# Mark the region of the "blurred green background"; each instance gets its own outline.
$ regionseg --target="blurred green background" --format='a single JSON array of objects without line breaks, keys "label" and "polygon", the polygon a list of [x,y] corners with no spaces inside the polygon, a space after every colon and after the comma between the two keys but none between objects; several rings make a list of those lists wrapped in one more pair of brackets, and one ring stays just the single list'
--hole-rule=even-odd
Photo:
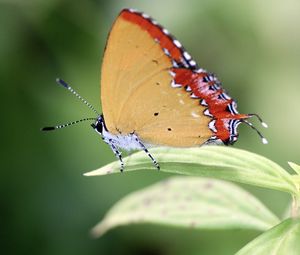
[{"label": "blurred green background", "polygon": [[[107,35],[114,19],[122,8],[133,7],[148,13],[171,31],[185,46],[202,67],[217,74],[226,89],[238,102],[238,110],[243,113],[258,112],[269,125],[269,129],[262,131],[269,141],[269,145],[263,145],[257,135],[248,127],[240,126],[240,138],[235,146],[265,155],[288,169],[287,161],[300,162],[299,152],[300,66],[300,0],[288,0],[243,1],[235,0],[170,0],[158,1],[135,0],[111,1],[83,0],[0,0],[0,27],[1,127],[1,176],[0,180],[1,198],[1,254],[54,254],[58,255],[101,254],[175,254],[232,254],[260,233],[253,231],[238,230],[226,231],[212,231],[186,230],[147,225],[124,227],[113,230],[100,239],[91,239],[89,229],[102,218],[111,205],[128,193],[167,177],[169,175],[152,170],[143,172],[93,178],[83,177],[83,173],[115,160],[111,151],[87,123],[52,133],[40,133],[39,128],[43,126],[62,123],[94,115],[66,91],[55,84],[55,77],[64,78],[84,97],[100,110],[99,91],[100,64]],[[245,186],[244,187],[256,195],[278,215],[282,214],[289,200],[288,195],[272,191]]]}]

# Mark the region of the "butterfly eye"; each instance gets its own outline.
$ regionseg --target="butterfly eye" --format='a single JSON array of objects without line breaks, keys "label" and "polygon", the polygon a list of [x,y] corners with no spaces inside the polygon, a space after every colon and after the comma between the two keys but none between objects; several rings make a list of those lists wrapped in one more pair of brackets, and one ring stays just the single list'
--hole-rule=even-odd
[{"label": "butterfly eye", "polygon": [[98,133],[102,134],[103,128],[102,123],[98,121],[97,120],[96,124],[92,123],[94,124],[91,124],[92,128],[96,130]]},{"label": "butterfly eye", "polygon": [[97,132],[102,133],[103,129],[102,123],[101,122],[97,122],[95,128]]}]

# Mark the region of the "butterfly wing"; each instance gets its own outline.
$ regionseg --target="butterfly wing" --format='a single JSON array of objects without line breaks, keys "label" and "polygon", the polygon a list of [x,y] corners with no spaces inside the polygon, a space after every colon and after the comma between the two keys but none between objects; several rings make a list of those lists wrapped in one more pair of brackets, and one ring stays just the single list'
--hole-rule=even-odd
[{"label": "butterfly wing", "polygon": [[209,128],[209,122],[213,119],[203,114],[206,108],[199,103],[199,99],[193,99],[187,91],[181,86],[176,85],[172,69],[182,67],[191,69],[196,68],[196,64],[178,41],[169,35],[167,31],[146,15],[130,10],[123,10],[115,22],[109,36],[102,65],[101,86],[101,94],[102,108],[107,129],[113,134],[129,134],[134,132],[145,144],[181,147],[188,147],[202,144],[214,134]]}]

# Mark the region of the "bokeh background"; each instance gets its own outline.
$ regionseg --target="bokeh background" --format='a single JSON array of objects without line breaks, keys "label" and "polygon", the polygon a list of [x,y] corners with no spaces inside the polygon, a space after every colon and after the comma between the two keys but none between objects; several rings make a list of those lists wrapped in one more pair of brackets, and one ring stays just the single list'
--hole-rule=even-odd
[{"label": "bokeh background", "polygon": [[[170,254],[232,254],[257,235],[256,231],[235,230],[229,231],[209,231],[191,230],[144,225],[118,228],[95,240],[89,236],[89,229],[99,221],[113,204],[126,194],[168,177],[167,174],[151,170],[143,172],[93,178],[83,177],[83,173],[115,160],[111,151],[92,130],[88,123],[51,133],[42,133],[38,130],[43,126],[62,123],[94,115],[65,90],[55,84],[55,77],[64,78],[84,97],[100,110],[100,90],[99,83],[101,59],[107,35],[114,19],[122,8],[131,7],[147,12],[172,32],[181,41],[202,67],[217,74],[226,89],[238,102],[239,112],[258,112],[269,125],[269,129],[262,131],[269,141],[269,145],[263,145],[257,135],[248,127],[240,126],[240,138],[235,147],[246,149],[266,156],[288,169],[287,161],[300,162],[299,110],[300,104],[300,0],[253,0],[249,1],[229,0],[151,0],[98,1],[94,0],[0,0],[0,57],[1,101],[1,176],[0,180],[1,212],[0,240],[1,254],[32,254],[54,255],[137,254],[151,255]],[[257,196],[279,216],[283,213],[289,201],[288,195],[273,191],[251,187],[243,186]]]}]

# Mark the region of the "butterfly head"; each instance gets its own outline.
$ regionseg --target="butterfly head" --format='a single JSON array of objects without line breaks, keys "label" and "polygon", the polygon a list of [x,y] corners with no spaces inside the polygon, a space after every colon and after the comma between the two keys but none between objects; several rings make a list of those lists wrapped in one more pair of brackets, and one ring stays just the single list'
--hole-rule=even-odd
[{"label": "butterfly head", "polygon": [[95,122],[91,124],[92,128],[98,133],[101,135],[102,135],[104,130],[106,130],[104,119],[102,114],[101,116],[100,114],[99,118],[97,118]]}]

